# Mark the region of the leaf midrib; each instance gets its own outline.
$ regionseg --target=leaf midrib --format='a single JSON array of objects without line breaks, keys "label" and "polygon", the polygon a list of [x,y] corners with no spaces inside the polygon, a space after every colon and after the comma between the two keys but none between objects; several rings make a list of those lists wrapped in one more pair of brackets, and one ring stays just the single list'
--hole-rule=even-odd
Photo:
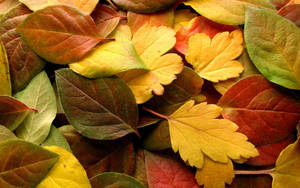
[{"label": "leaf midrib", "polygon": [[300,113],[294,112],[279,111],[271,110],[254,109],[249,109],[245,107],[243,108],[227,107],[221,107],[225,110],[226,109],[236,110],[245,111],[252,111],[261,112],[276,113],[284,113],[291,114],[300,115]]}]

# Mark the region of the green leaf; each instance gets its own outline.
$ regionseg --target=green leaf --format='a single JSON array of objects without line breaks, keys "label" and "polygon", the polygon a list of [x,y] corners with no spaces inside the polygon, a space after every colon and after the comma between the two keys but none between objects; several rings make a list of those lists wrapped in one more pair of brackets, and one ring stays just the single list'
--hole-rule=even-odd
[{"label": "green leaf", "polygon": [[52,145],[58,146],[72,153],[72,151],[66,139],[65,138],[58,130],[54,125],[52,125],[50,131],[49,135],[48,136],[44,142],[43,141],[42,146],[54,146]]},{"label": "green leaf", "polygon": [[56,81],[61,102],[65,113],[72,126],[83,135],[89,138],[100,140],[111,140],[119,138],[131,133],[136,132],[136,128],[138,119],[138,114],[137,105],[134,97],[131,91],[125,83],[119,78],[115,77],[90,80],[78,75],[69,69],[61,69],[56,72]]},{"label": "green leaf", "polygon": [[0,81],[1,85],[0,90],[0,95],[11,95],[11,84],[9,70],[9,63],[7,57],[6,51],[4,46],[2,42],[0,40]]},{"label": "green leaf", "polygon": [[15,97],[27,105],[33,108],[37,109],[37,112],[30,112],[19,127],[17,128],[16,133],[18,137],[23,139],[37,144],[41,144],[45,140],[48,135],[50,131],[51,125],[56,115],[57,110],[56,101],[56,97],[54,91],[52,87],[49,79],[46,73],[42,72],[35,77],[24,90],[16,94]]},{"label": "green leaf", "polygon": [[150,0],[152,1],[146,0],[112,0],[117,6],[124,10],[127,10],[140,13],[151,13],[156,12],[160,10],[165,9],[169,7],[177,1],[178,0]]},{"label": "green leaf", "polygon": [[13,139],[17,139],[17,138],[13,132],[4,126],[0,125],[0,142],[7,140]]},{"label": "green leaf", "polygon": [[134,178],[130,176],[124,174],[111,172],[107,172],[100,174],[90,179],[90,181],[92,185],[92,187],[101,188],[110,188],[108,187],[114,188],[112,187],[121,188],[146,188],[143,184]]},{"label": "green leaf", "polygon": [[45,62],[33,52],[29,46],[23,41],[18,33],[17,34],[16,28],[31,12],[27,7],[22,4],[20,4],[5,15],[4,15],[0,21],[0,37],[6,49],[9,64],[10,68],[10,74],[13,93],[15,93],[25,88],[28,84],[37,74],[41,72],[41,71],[45,65]]},{"label": "green leaf", "polygon": [[300,30],[294,23],[268,10],[251,7],[248,7],[246,13],[245,34],[245,39],[249,55],[251,59],[259,71],[270,81],[290,89],[296,89],[300,90],[300,58],[299,54],[300,44]]},{"label": "green leaf", "polygon": [[90,16],[85,14],[74,7],[63,5],[55,5],[37,11],[28,16],[17,28],[17,30],[27,44],[39,55],[48,61],[58,64],[68,64],[79,60],[103,39],[98,35],[96,25]]},{"label": "green leaf", "polygon": [[185,5],[189,5],[190,6],[194,9],[200,14],[207,18],[216,22],[228,25],[239,25],[244,24],[245,19],[244,14],[245,16],[245,7],[248,6],[263,7],[271,9],[274,9],[273,5],[267,0],[214,0],[189,0],[184,2]]},{"label": "green leaf", "polygon": [[39,184],[39,183],[47,174],[52,167],[57,161],[59,157],[58,155],[54,153],[44,149],[34,144],[18,140],[8,140],[10,141],[1,142],[0,145],[0,187],[7,188],[17,187],[32,188]]},{"label": "green leaf", "polygon": [[23,103],[12,97],[8,96],[0,96],[0,123],[12,131],[16,129],[22,122],[27,115],[29,111],[33,110],[35,110],[30,108]]}]

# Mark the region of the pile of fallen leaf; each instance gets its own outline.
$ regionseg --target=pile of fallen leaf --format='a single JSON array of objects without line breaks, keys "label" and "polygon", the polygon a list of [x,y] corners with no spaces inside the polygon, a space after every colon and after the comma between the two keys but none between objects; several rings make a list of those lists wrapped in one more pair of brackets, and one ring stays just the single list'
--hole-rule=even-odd
[{"label": "pile of fallen leaf", "polygon": [[199,187],[212,188],[300,188],[300,142],[297,138],[297,127],[300,117],[300,0],[109,0],[105,1],[91,0],[0,0],[0,188],[32,188],[105,188],[195,188]]}]

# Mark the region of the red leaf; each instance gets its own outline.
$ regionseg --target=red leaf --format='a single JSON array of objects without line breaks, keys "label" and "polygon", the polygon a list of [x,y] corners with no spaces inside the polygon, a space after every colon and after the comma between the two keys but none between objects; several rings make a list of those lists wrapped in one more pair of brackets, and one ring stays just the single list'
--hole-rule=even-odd
[{"label": "red leaf", "polygon": [[[272,151],[274,156],[272,162],[273,164],[282,148],[279,143],[276,148],[266,149],[266,145],[276,144],[269,147],[275,147],[277,143],[285,139],[292,134],[295,129],[300,118],[300,102],[285,94],[276,89],[274,85],[270,83],[261,75],[254,75],[241,80],[231,87],[221,98],[218,103],[224,110],[222,114],[223,117],[236,123],[239,127],[238,131],[248,136],[249,141],[260,147],[265,146],[262,151]],[[256,165],[263,165],[267,160],[270,165],[270,157],[263,158],[262,153],[260,157],[260,162],[256,161]]]},{"label": "red leaf", "polygon": [[149,152],[145,152],[146,168],[147,176],[148,180],[149,188],[197,188],[199,187],[194,177],[194,173],[188,168],[185,165],[170,157],[165,156],[156,154],[153,154]]},{"label": "red leaf", "polygon": [[300,4],[289,4],[281,8],[278,12],[278,14],[290,20],[295,23],[299,28],[300,26]]},{"label": "red leaf", "polygon": [[177,32],[176,34],[176,38],[177,40],[175,45],[175,49],[181,53],[186,54],[188,49],[188,45],[189,37],[197,33],[204,33],[208,35],[212,38],[218,33],[221,32],[228,31],[232,31],[236,29],[237,27],[216,23],[202,16],[198,16],[190,21],[189,25],[181,27]]}]

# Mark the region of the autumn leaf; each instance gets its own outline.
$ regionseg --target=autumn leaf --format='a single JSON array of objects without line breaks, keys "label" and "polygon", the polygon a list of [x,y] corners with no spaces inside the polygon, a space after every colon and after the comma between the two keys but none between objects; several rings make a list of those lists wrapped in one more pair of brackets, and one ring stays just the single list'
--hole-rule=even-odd
[{"label": "autumn leaf", "polygon": [[298,187],[299,185],[299,178],[300,174],[299,170],[300,166],[300,147],[299,138],[296,142],[290,145],[281,152],[276,162],[276,164],[274,170],[271,175],[273,176],[272,188],[293,187]]},{"label": "autumn leaf", "polygon": [[[239,127],[238,131],[246,135],[252,143],[258,146],[274,145],[267,150],[273,154],[275,153],[279,154],[281,148],[279,143],[291,136],[295,129],[300,118],[300,103],[289,95],[282,92],[269,82],[261,75],[252,75],[241,80],[231,87],[221,98],[218,103],[223,109],[222,116],[236,123]],[[275,162],[276,156],[274,156],[273,161],[269,161],[268,164],[271,164]],[[259,158],[265,156],[264,155],[259,156]],[[261,158],[261,162],[265,161]]]},{"label": "autumn leaf", "polygon": [[0,3],[0,18],[12,9],[18,6],[21,3],[17,0],[2,0]]},{"label": "autumn leaf", "polygon": [[174,152],[178,152],[183,160],[188,162],[189,165],[194,166],[198,168],[202,168],[204,163],[204,155],[206,155],[216,162],[220,162],[227,163],[230,158],[234,160],[239,160],[243,158],[257,157],[258,153],[254,146],[249,142],[247,142],[247,137],[240,133],[234,132],[238,129],[237,125],[230,121],[225,119],[215,119],[222,113],[222,108],[212,104],[201,103],[197,105],[194,105],[194,101],[190,100],[169,116],[164,116],[164,118],[168,120],[170,133],[171,143]]},{"label": "autumn leaf", "polygon": [[[213,38],[216,34],[221,32],[230,31],[230,32],[236,29],[237,29],[237,27],[220,24],[212,21],[202,16],[198,16],[186,22],[181,23],[182,27],[178,28],[178,29],[176,33],[176,43],[174,48],[178,51],[183,54],[186,54],[188,50],[189,46],[189,38],[193,35],[197,33],[203,33],[207,34],[210,38]],[[175,31],[176,29],[176,24],[175,26]]]},{"label": "autumn leaf", "polygon": [[20,35],[17,33],[16,28],[31,12],[27,7],[21,4],[14,8],[5,15],[4,15],[0,21],[0,37],[5,47],[9,64],[12,89],[12,92],[15,93],[23,89],[37,74],[41,72],[45,65],[45,62],[31,50],[31,48],[22,40]]},{"label": "autumn leaf", "polygon": [[186,60],[191,64],[192,64],[196,72],[203,78],[213,82],[217,82],[231,78],[238,77],[240,73],[244,70],[243,66],[237,61],[233,60],[242,54],[243,48],[243,38],[241,30],[236,30],[230,33],[226,32],[219,33],[211,40],[209,36],[203,33],[193,35],[189,40],[189,47],[188,52],[186,56]]},{"label": "autumn leaf", "polygon": [[175,11],[174,24],[174,29],[176,32],[183,26],[185,26],[189,24],[190,20],[191,20],[196,17],[197,17],[197,14],[193,12],[189,9],[180,9]]},{"label": "autumn leaf", "polygon": [[91,186],[85,171],[81,165],[75,157],[69,152],[57,146],[44,146],[44,148],[59,155],[59,159],[57,162],[49,172],[45,178],[38,184],[37,188],[49,188],[64,187],[85,188],[91,188]]},{"label": "autumn leaf", "polygon": [[299,28],[300,26],[300,2],[297,4],[288,4],[280,9],[278,12],[278,14],[290,20],[295,23]]},{"label": "autumn leaf", "polygon": [[23,40],[39,55],[52,63],[61,64],[68,64],[79,60],[96,45],[104,39],[98,34],[96,26],[94,22],[90,16],[84,14],[76,8],[63,5],[55,5],[37,11],[28,16],[17,28],[18,33],[21,35]]},{"label": "autumn leaf", "polygon": [[270,81],[290,89],[296,89],[300,90],[300,58],[297,54],[300,46],[300,30],[295,24],[271,11],[264,9],[249,7],[246,12],[245,31],[245,40],[248,52],[251,59],[259,71]]},{"label": "autumn leaf", "polygon": [[227,184],[231,184],[234,177],[234,171],[232,161],[230,160],[229,159],[227,163],[222,163],[216,162],[207,157],[204,157],[204,164],[202,169],[197,169],[196,175],[195,176],[197,181],[199,185],[204,185],[204,188],[225,188],[225,183]]},{"label": "autumn leaf", "polygon": [[27,142],[19,140],[9,140],[0,143],[0,180],[0,187],[36,187],[39,183],[47,174],[51,168],[55,165],[58,160],[59,156],[54,153],[44,149],[41,147],[32,143]]},{"label": "autumn leaf", "polygon": [[0,90],[0,95],[11,95],[11,83],[9,69],[9,63],[7,57],[6,51],[4,46],[2,42],[0,40],[0,81],[1,85]]},{"label": "autumn leaf", "polygon": [[16,139],[14,140],[18,139],[13,132],[4,126],[2,125],[0,125],[0,142],[7,141],[5,140]]},{"label": "autumn leaf", "polygon": [[148,180],[149,188],[163,188],[167,187],[186,188],[184,187],[193,188],[199,188],[195,179],[193,171],[187,167],[182,163],[174,158],[168,156],[156,154],[145,151],[145,160],[147,176]]},{"label": "autumn leaf", "polygon": [[152,1],[144,0],[112,0],[114,4],[115,4],[119,7],[124,10],[126,10],[139,13],[153,13],[171,6],[173,4],[178,0],[150,0]]},{"label": "autumn leaf", "polygon": [[138,149],[136,153],[136,157],[135,170],[133,176],[134,177],[142,183],[147,187],[148,187],[148,181],[146,172],[146,168],[145,159],[144,150],[142,149]]},{"label": "autumn leaf", "polygon": [[171,83],[176,77],[175,75],[181,72],[183,68],[183,65],[181,57],[174,53],[170,53],[164,54],[167,52],[173,47],[176,41],[175,36],[175,32],[171,29],[163,26],[157,27],[153,27],[145,25],[136,32],[133,36],[132,41],[135,48],[138,54],[141,58],[145,64],[150,70],[148,71],[138,70],[134,70],[123,73],[119,75],[128,85],[131,89],[135,97],[138,104],[144,103],[152,97],[152,92],[157,95],[162,95],[164,91],[163,85],[167,85]]},{"label": "autumn leaf", "polygon": [[20,0],[20,2],[24,4],[33,11],[36,11],[50,6],[57,5],[66,5],[73,6],[79,9],[87,14],[90,14],[94,9],[98,2],[98,0],[38,0],[40,1],[32,0]]},{"label": "autumn leaf", "polygon": [[184,2],[184,4],[190,6],[200,14],[209,19],[219,23],[230,25],[240,25],[244,24],[245,7],[247,6],[262,7],[270,9],[274,9],[273,5],[267,0],[237,0],[239,1],[233,0],[221,0],[223,1],[215,0],[188,0]]}]

